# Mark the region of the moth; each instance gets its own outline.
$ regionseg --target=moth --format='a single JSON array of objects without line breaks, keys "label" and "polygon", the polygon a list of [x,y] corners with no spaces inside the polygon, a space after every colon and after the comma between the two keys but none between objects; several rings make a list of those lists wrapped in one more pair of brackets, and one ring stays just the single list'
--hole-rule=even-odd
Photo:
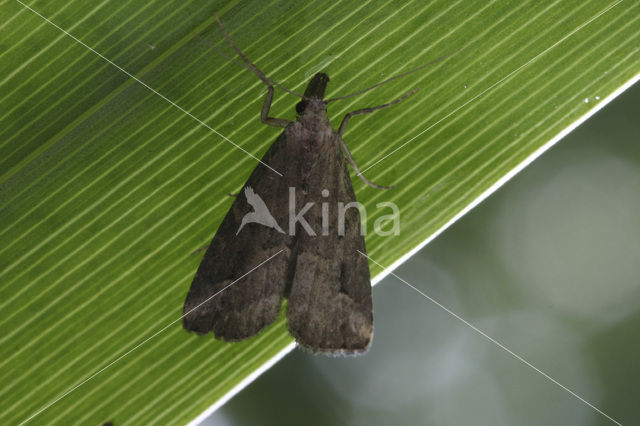
[{"label": "moth", "polygon": [[370,182],[362,175],[342,138],[350,118],[394,105],[412,94],[415,90],[388,104],[357,110],[346,115],[337,131],[332,128],[326,113],[328,103],[360,94],[408,73],[403,74],[351,95],[325,100],[324,96],[329,77],[323,73],[315,73],[302,96],[283,88],[302,99],[296,104],[297,119],[293,121],[268,116],[276,83],[269,79],[237,48],[216,15],[221,31],[233,49],[244,62],[268,87],[261,114],[262,123],[284,129],[255,168],[220,225],[200,264],[187,295],[183,310],[183,328],[199,334],[213,333],[216,338],[226,341],[239,341],[255,335],[275,321],[279,314],[284,298],[288,299],[286,311],[288,329],[299,345],[316,353],[354,355],[366,352],[371,344],[373,332],[373,314],[370,275],[359,210],[353,207],[341,210],[335,206],[347,206],[356,200],[347,165],[347,160],[364,182],[376,188],[389,189]]}]

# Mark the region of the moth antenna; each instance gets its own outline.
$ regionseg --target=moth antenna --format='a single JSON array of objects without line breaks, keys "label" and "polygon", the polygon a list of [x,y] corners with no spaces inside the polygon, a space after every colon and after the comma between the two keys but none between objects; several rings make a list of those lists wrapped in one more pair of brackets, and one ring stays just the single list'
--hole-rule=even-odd
[{"label": "moth antenna", "polygon": [[[243,67],[249,71],[254,72],[254,70],[244,63],[238,61],[232,58],[226,54],[219,48],[207,40],[198,35],[195,36],[204,44],[231,62],[232,62],[239,66]],[[270,83],[280,88],[285,91],[294,95],[301,96],[287,89],[278,83],[269,79],[268,79]]]},{"label": "moth antenna", "polygon": [[239,66],[243,67],[248,70],[253,72],[253,70],[245,64],[238,61],[224,53],[222,50],[207,40],[203,38],[199,35],[195,35],[200,41],[219,54],[231,62],[232,62]]},{"label": "moth antenna", "polygon": [[[270,79],[255,66],[241,51],[235,44],[230,37],[221,21],[214,11],[214,16],[217,22],[225,37],[234,51],[242,58],[245,63],[247,68],[257,75],[268,87],[274,85],[280,88],[286,92],[293,95],[304,99],[304,96],[294,92],[284,87],[278,83]],[[228,58],[225,54],[224,56]],[[237,62],[232,60],[233,62]]]},{"label": "moth antenna", "polygon": [[367,92],[392,81],[406,76],[414,73],[422,69],[432,65],[436,64],[453,55],[460,51],[463,48],[461,48],[440,57],[434,60],[428,62],[414,69],[387,79],[383,81],[372,86],[354,93],[344,96],[337,97],[331,98],[325,101],[325,103],[349,98],[354,97]]}]

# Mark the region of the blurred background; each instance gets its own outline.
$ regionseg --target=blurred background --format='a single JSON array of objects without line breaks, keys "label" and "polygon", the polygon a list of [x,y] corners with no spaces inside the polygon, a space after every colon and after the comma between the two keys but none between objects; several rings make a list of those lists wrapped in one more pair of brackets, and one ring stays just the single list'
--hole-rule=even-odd
[{"label": "blurred background", "polygon": [[[394,272],[623,424],[640,424],[638,380],[640,376],[640,153],[640,84],[635,85],[565,138]],[[294,350],[205,421],[204,425],[300,425],[386,425],[422,424],[445,425],[597,425],[614,423],[391,276],[374,286],[375,337],[369,354],[355,358],[329,358]]]}]

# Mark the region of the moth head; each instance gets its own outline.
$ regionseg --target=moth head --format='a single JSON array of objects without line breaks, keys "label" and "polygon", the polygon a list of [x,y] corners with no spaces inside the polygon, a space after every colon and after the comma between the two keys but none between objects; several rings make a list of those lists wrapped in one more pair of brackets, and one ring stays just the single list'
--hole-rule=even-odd
[{"label": "moth head", "polygon": [[306,89],[302,100],[296,106],[296,111],[298,115],[303,115],[307,109],[311,109],[315,112],[326,111],[326,102],[323,100],[327,84],[330,80],[327,74],[323,73],[318,73],[313,76]]}]

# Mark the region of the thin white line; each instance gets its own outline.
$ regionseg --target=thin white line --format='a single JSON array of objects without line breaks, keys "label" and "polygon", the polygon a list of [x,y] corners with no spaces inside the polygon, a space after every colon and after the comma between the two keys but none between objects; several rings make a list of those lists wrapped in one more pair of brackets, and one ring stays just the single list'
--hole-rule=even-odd
[{"label": "thin white line", "polygon": [[42,408],[25,420],[18,424],[20,426],[26,423],[80,387],[101,373],[138,348],[143,345],[192,312],[231,286],[269,261],[282,252],[284,250],[280,250],[274,254],[225,287],[206,299],[202,302],[175,320],[171,322],[161,329],[110,363],[67,391],[50,403]]},{"label": "thin white line", "polygon": [[[372,286],[376,285],[415,254],[452,225],[454,223],[503,185],[543,153],[550,148],[561,139],[593,115],[634,84],[640,80],[640,73],[619,88],[613,93],[603,100],[594,108],[581,117],[520,163],[515,168],[475,199],[458,214],[428,237],[396,261],[390,266],[372,278]],[[296,345],[294,341],[275,355],[273,359],[279,360],[295,348]],[[233,395],[221,397],[225,402],[249,384],[243,382],[243,387],[236,386],[229,392]],[[216,402],[210,408],[206,410],[209,415],[222,405]],[[197,416],[200,422],[204,421],[205,416]],[[193,420],[188,426],[195,426],[198,424]],[[265,362],[270,363],[271,359]]]},{"label": "thin white line", "polygon": [[576,120],[532,153],[474,199],[453,217],[429,236],[397,260],[384,271],[377,275],[373,281],[380,280],[387,276],[389,271],[394,270],[436,238],[442,233],[510,180],[530,164],[579,126],[640,80],[640,73],[639,73],[626,82],[611,94],[601,101],[592,109]]},{"label": "thin white line", "polygon": [[[512,351],[495,339],[491,337],[484,332],[455,313],[420,290],[392,272],[388,274],[393,276],[424,297],[466,325],[508,353],[531,368],[587,405],[617,425],[622,426],[620,423],[568,388],[532,364],[522,357]],[[355,250],[360,254],[368,259],[386,271],[386,268],[367,255],[358,250]]]},{"label": "thin white line", "polygon": [[154,89],[141,80],[130,73],[89,46],[48,19],[20,0],[15,0],[20,4],[72,39],[86,48],[125,74],[139,83],[146,88],[154,93],[173,106],[222,138],[240,150],[282,177],[282,174],[256,157],[252,154],[244,149],[216,130],[208,125],[188,111],[178,105],[159,92]]},{"label": "thin white line", "polygon": [[368,170],[384,160],[426,132],[464,107],[483,95],[490,90],[504,81],[559,44],[598,18],[623,1],[624,0],[619,0],[608,7],[587,21],[534,57],[493,84],[440,119],[392,151],[358,173],[357,172],[358,177]]}]

